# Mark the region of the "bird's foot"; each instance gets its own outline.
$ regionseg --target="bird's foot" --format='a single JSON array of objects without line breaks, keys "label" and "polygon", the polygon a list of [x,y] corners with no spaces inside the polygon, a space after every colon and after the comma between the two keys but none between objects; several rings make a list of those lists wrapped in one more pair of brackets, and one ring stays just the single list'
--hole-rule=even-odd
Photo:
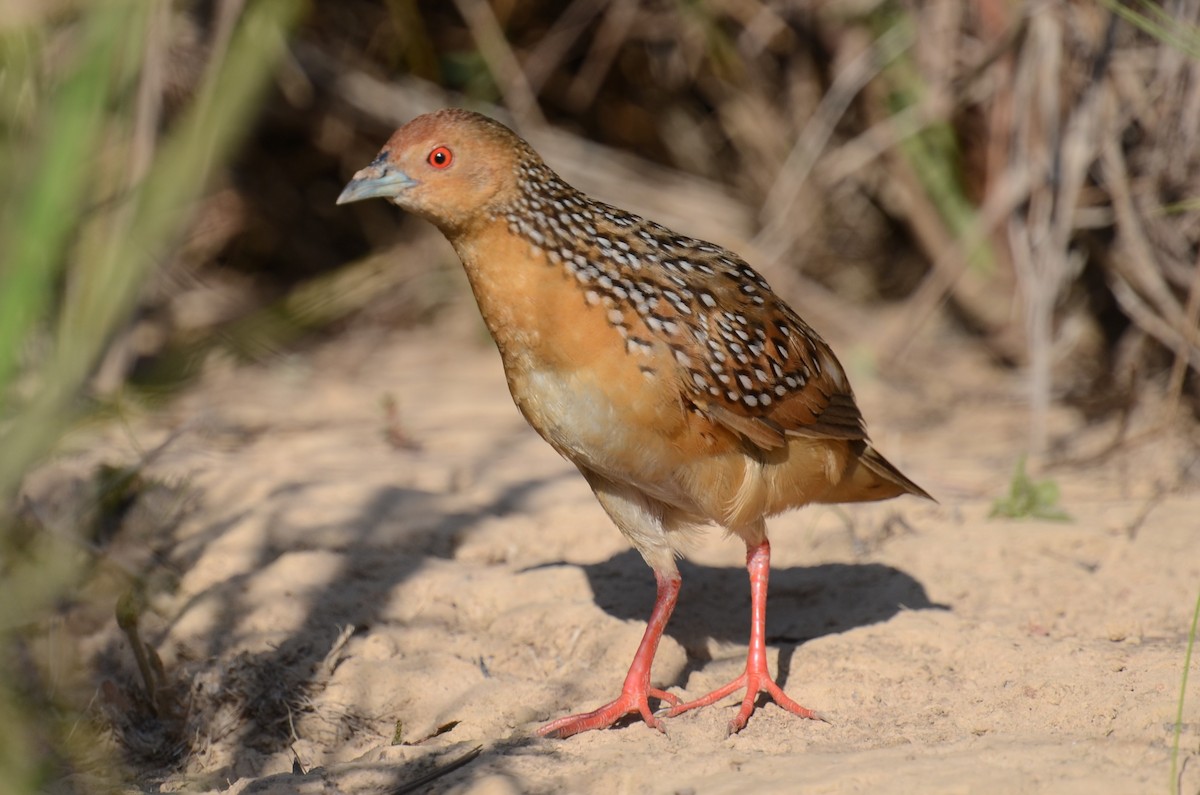
[{"label": "bird's foot", "polygon": [[652,697],[675,707],[680,704],[680,699],[671,693],[653,688],[624,689],[617,699],[593,711],[564,717],[542,726],[537,732],[541,736],[562,739],[589,730],[608,728],[625,715],[638,712],[647,724],[661,732],[665,731],[661,721],[650,709],[648,699]]},{"label": "bird's foot", "polygon": [[747,670],[732,682],[698,699],[682,704],[677,704],[663,713],[667,717],[674,717],[693,709],[710,705],[742,688],[747,690],[738,713],[728,723],[728,735],[734,734],[744,728],[755,707],[758,694],[765,693],[781,707],[801,717],[818,720],[825,720],[820,714],[802,706],[786,695],[770,676],[765,667],[759,670],[748,665]]}]

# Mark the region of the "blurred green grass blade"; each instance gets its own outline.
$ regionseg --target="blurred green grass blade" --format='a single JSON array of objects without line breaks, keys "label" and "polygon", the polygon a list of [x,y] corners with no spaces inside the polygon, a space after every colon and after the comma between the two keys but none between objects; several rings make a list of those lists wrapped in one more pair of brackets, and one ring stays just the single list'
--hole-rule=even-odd
[{"label": "blurred green grass blade", "polygon": [[1170,763],[1170,792],[1174,795],[1179,795],[1180,791],[1179,750],[1183,727],[1184,709],[1187,693],[1187,687],[1194,647],[1200,622],[1200,593],[1198,593],[1187,641],[1175,720],[1172,735]]},{"label": "blurred green grass blade", "polygon": [[[7,197],[0,239],[0,364],[0,396],[13,379],[22,345],[34,323],[45,314],[51,298],[52,289],[63,264],[63,255],[89,194],[87,188],[97,164],[94,155],[102,132],[121,42],[131,37],[139,41],[136,13],[142,5],[104,3],[93,7],[83,25],[80,61],[56,92],[46,120],[37,129],[47,134],[42,142],[31,142],[38,150],[28,165],[13,157],[12,169],[24,171],[17,179],[19,187]],[[11,140],[4,143],[15,148],[27,142]],[[23,137],[20,131],[12,130],[13,138]]]},{"label": "blurred green grass blade", "polygon": [[1100,0],[1101,4],[1130,24],[1161,42],[1178,50],[1191,58],[1200,59],[1200,30],[1173,17],[1163,9],[1154,4],[1142,0],[1138,4],[1149,11],[1149,15],[1142,13],[1118,0]]},{"label": "blurred green grass blade", "polygon": [[[967,240],[976,221],[977,209],[966,193],[962,173],[962,154],[954,128],[948,121],[931,123],[912,135],[906,136],[898,142],[898,148],[911,167],[913,173],[947,229],[956,240]],[[920,105],[929,88],[910,52],[906,51],[884,62],[882,74],[888,87],[887,109],[893,118],[905,111]],[[889,30],[910,30],[908,39],[916,41],[914,14],[886,4],[872,16],[873,29],[880,35]],[[986,239],[979,239],[967,253],[967,262],[978,271],[987,275],[994,266],[994,257]]]},{"label": "blurred green grass blade", "polygon": [[[0,111],[21,109],[0,122],[0,371],[0,637],[0,718],[0,792],[33,793],[68,771],[96,772],[88,756],[98,746],[93,734],[53,682],[40,682],[36,669],[20,680],[34,691],[25,699],[7,651],[24,628],[39,627],[92,566],[92,551],[67,534],[84,532],[76,526],[20,533],[11,500],[25,473],[53,448],[79,414],[86,383],[116,329],[129,312],[148,274],[172,251],[208,181],[256,116],[257,102],[285,49],[286,36],[303,7],[301,0],[261,0],[247,5],[222,56],[215,56],[194,98],[162,139],[141,180],[129,185],[138,156],[130,134],[139,120],[132,90],[142,72],[152,13],[168,8],[169,0],[97,0],[72,7],[73,15],[0,40],[0,58],[11,44],[15,59],[0,63]],[[72,59],[57,81],[39,80],[44,40],[59,35],[69,36]],[[44,352],[39,360],[29,354],[34,340]],[[109,771],[114,760],[104,758],[101,768]],[[12,389],[20,379],[20,398]]]},{"label": "blurred green grass blade", "polygon": [[15,702],[17,694],[3,687],[0,691],[0,769],[5,777],[4,784],[8,791],[16,793],[32,793],[37,792],[39,756],[35,751],[35,740],[27,731],[23,713]]},{"label": "blurred green grass blade", "polygon": [[35,77],[45,43],[41,31],[36,29],[5,29],[0,26],[0,91],[0,194],[7,206],[16,187],[14,165],[24,159],[16,156],[10,139],[31,122],[36,108]]},{"label": "blurred green grass blade", "polygon": [[[22,474],[53,445],[73,415],[75,398],[102,353],[120,319],[127,315],[145,278],[169,250],[214,169],[245,130],[275,65],[284,54],[286,35],[303,9],[300,0],[262,0],[247,6],[222,61],[210,69],[194,101],[159,148],[144,180],[134,188],[123,206],[109,209],[103,220],[113,225],[85,239],[88,245],[101,240],[99,250],[91,245],[78,246],[72,261],[71,285],[60,311],[54,350],[42,371],[40,387],[21,419],[0,442],[6,452],[0,459],[0,500],[11,493]],[[19,334],[5,339],[20,340]]]},{"label": "blurred green grass blade", "polygon": [[108,328],[127,311],[139,285],[177,233],[191,207],[204,188],[215,165],[225,156],[252,114],[272,67],[284,53],[285,33],[295,19],[301,5],[295,0],[263,0],[249,5],[220,67],[208,74],[192,106],[162,146],[136,196],[124,228],[109,238],[110,245],[80,274],[81,288],[72,292],[62,314],[61,334],[67,356],[58,364],[74,378],[90,366],[99,352],[100,342],[92,336],[92,329]]},{"label": "blurred green grass blade", "polygon": [[73,545],[40,527],[37,534],[13,560],[15,564],[10,567],[0,585],[0,635],[32,624],[42,617],[60,596],[78,577],[87,560],[81,546]]}]

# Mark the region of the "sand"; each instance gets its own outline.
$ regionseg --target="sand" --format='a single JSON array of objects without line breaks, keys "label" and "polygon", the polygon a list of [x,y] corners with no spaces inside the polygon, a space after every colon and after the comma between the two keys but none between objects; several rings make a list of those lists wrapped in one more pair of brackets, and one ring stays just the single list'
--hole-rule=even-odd
[{"label": "sand", "polygon": [[[875,440],[884,453],[939,499],[938,505],[910,498],[875,505],[809,508],[772,519],[773,568],[768,619],[769,661],[790,695],[829,721],[802,720],[766,703],[737,737],[723,734],[737,698],[670,720],[664,735],[637,721],[559,741],[532,734],[546,720],[603,703],[617,694],[654,596],[653,575],[606,518],[578,473],[526,427],[508,397],[498,359],[469,313],[432,329],[387,332],[359,330],[264,364],[211,363],[200,381],[160,410],[73,438],[58,467],[130,462],[168,440],[142,474],[179,498],[141,547],[153,548],[168,584],[152,589],[140,625],[186,715],[156,721],[148,716],[129,645],[110,618],[84,644],[101,686],[103,714],[116,723],[143,785],[170,791],[245,793],[435,793],[1168,792],[1171,742],[1191,613],[1200,583],[1200,470],[1194,445],[1178,430],[1097,458],[1115,425],[1088,426],[1068,409],[1051,416],[1056,453],[1084,461],[1037,475],[1057,481],[1070,522],[989,518],[1029,438],[1020,379],[978,360],[966,344],[927,345],[905,365],[910,377],[883,379],[844,354]],[[681,566],[684,591],[655,663],[653,683],[692,698],[736,676],[744,662],[749,610],[743,545],[714,529]],[[1200,670],[1193,670],[1182,741],[1183,792],[1200,792]]]}]

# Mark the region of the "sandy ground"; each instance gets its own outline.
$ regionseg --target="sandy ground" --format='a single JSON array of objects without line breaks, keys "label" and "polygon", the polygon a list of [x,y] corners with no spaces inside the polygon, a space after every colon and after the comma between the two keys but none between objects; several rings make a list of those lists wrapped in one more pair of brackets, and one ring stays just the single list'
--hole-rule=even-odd
[{"label": "sandy ground", "polygon": [[[152,593],[141,628],[188,713],[172,723],[147,717],[128,645],[109,619],[84,646],[105,681],[106,715],[116,715],[147,785],[193,792],[681,793],[788,792],[1168,792],[1170,746],[1191,612],[1200,580],[1200,474],[1195,448],[1176,432],[1097,463],[1054,469],[1070,523],[989,519],[992,500],[1004,492],[1027,435],[1019,382],[949,345],[919,353],[906,384],[851,371],[874,438],[881,450],[941,500],[936,505],[909,498],[876,505],[805,509],[772,520],[773,568],[768,624],[770,663],[793,698],[829,717],[829,723],[799,719],[768,703],[735,738],[723,736],[735,699],[672,720],[662,735],[637,722],[556,742],[532,735],[541,722],[615,697],[653,600],[653,576],[606,518],[578,474],[526,428],[507,395],[497,357],[465,314],[452,332],[357,333],[264,366],[216,365],[185,396],[127,428],[93,430],[74,439],[59,467],[128,462],[170,437],[143,474],[183,496],[180,517],[133,546],[152,549],[174,581]],[[655,663],[653,682],[682,695],[697,696],[735,676],[743,666],[749,609],[742,545],[714,530],[682,566],[683,594]],[[1200,673],[1196,668],[1184,720],[1184,793],[1200,792]],[[1103,446],[1113,427],[1087,428],[1065,409],[1051,419],[1061,452],[1081,457]],[[480,747],[479,755],[428,783],[420,781]],[[169,736],[178,745],[169,759],[152,746]]]}]

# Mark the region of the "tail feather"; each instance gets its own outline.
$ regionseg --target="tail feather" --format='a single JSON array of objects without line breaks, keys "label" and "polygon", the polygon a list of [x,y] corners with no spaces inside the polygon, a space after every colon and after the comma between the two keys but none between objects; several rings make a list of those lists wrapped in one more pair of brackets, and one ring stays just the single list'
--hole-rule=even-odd
[{"label": "tail feather", "polygon": [[862,442],[863,448],[858,454],[856,465],[838,485],[820,501],[831,503],[873,501],[887,499],[905,494],[910,494],[937,502],[930,494],[910,479],[866,442]]}]

